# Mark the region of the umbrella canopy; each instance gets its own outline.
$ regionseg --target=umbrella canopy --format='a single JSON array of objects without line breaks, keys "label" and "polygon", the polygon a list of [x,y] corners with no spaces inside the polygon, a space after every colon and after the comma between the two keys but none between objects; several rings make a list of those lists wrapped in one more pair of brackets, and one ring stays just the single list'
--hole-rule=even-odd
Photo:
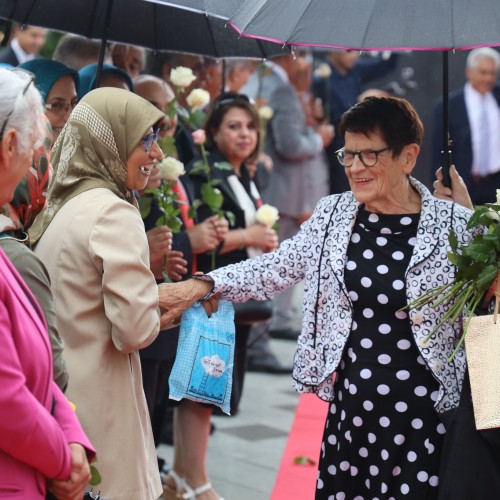
[{"label": "umbrella canopy", "polygon": [[[495,0],[285,0],[240,0],[240,7],[229,16],[231,23],[240,34],[295,45],[331,47],[365,50],[394,49],[418,49],[431,50],[462,49],[475,47],[500,45],[500,2]],[[233,8],[237,0],[231,0]]]},{"label": "umbrella canopy", "polygon": [[[40,26],[50,29],[82,35],[88,38],[102,39],[141,46],[155,50],[164,50],[189,53],[217,58],[233,57],[266,58],[285,53],[290,50],[276,44],[241,37],[229,27],[224,19],[205,15],[204,13],[181,9],[177,6],[156,4],[139,0],[2,0],[0,4],[0,18],[15,21],[21,24]],[[240,0],[224,0],[224,5],[232,11]]]},{"label": "umbrella canopy", "polygon": [[[212,8],[214,13],[229,17],[230,24],[243,36],[299,46],[311,46],[365,50],[448,50],[500,45],[500,2],[496,0],[229,0],[233,9],[238,1],[240,6],[231,13],[214,5],[215,0],[188,0],[193,9],[197,3],[206,5],[206,9]],[[444,184],[450,187],[449,169],[451,161],[450,140],[448,130],[448,52],[443,52],[443,168]],[[175,4],[185,0],[169,0]]]}]

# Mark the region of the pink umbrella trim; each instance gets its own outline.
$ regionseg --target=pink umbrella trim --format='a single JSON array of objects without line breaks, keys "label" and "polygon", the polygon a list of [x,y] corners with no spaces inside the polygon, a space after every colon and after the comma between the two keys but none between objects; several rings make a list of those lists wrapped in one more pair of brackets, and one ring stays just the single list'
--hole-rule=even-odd
[{"label": "pink umbrella trim", "polygon": [[493,47],[500,46],[500,43],[494,43],[471,45],[456,47],[377,47],[364,48],[341,45],[322,44],[287,42],[269,37],[259,36],[243,33],[235,24],[228,20],[228,24],[237,31],[240,36],[248,38],[252,38],[272,42],[277,44],[307,47],[335,48],[340,49],[366,51],[382,51],[386,50],[397,51],[406,51],[417,50],[436,51],[459,50],[467,50],[484,47]]}]

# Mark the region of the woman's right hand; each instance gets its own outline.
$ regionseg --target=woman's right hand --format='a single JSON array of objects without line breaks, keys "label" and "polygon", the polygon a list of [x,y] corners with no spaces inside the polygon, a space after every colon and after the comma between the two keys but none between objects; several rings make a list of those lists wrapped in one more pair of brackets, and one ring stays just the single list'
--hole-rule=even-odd
[{"label": "woman's right hand", "polygon": [[167,226],[156,226],[146,232],[148,242],[150,257],[150,262],[153,263],[159,261],[163,262],[165,255],[171,250],[172,242],[172,232]]},{"label": "woman's right hand", "polygon": [[265,225],[258,223],[250,226],[244,229],[246,240],[246,245],[260,248],[267,252],[275,250],[278,246],[278,237],[276,231]]},{"label": "woman's right hand", "polygon": [[81,445],[77,443],[69,443],[71,454],[71,471],[69,479],[65,480],[49,480],[47,484],[49,491],[59,500],[81,500],[85,491],[87,485],[90,479],[90,467],[87,458],[85,448]]}]

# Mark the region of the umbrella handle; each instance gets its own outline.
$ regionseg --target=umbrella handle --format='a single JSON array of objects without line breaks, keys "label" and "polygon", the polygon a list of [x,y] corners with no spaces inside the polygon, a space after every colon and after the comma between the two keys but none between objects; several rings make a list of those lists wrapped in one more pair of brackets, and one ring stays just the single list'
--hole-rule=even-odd
[{"label": "umbrella handle", "polygon": [[442,83],[443,85],[443,139],[442,164],[443,184],[446,187],[451,188],[451,179],[449,174],[451,163],[451,142],[449,132],[449,97],[448,99],[449,91],[449,70],[448,51],[443,51],[442,57],[443,75]]},{"label": "umbrella handle", "polygon": [[451,153],[452,153],[450,144],[449,140],[448,147],[445,151],[441,151],[442,159],[442,163],[441,161],[443,179],[442,182],[445,187],[451,188],[450,168],[451,166]]}]

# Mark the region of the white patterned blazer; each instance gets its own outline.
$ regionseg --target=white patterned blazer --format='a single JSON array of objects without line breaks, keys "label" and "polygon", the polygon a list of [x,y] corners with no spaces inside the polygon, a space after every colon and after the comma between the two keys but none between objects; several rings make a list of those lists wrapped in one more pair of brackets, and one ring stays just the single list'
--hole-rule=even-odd
[{"label": "white patterned blazer", "polygon": [[[347,250],[360,205],[351,192],[324,197],[318,204],[311,218],[304,223],[296,236],[283,242],[277,250],[257,258],[219,269],[209,274],[214,280],[214,292],[221,292],[223,297],[235,302],[241,302],[251,298],[262,300],[273,296],[304,279],[303,319],[293,369],[294,387],[299,392],[313,392],[326,401],[333,401],[333,374],[338,366],[351,329],[353,313],[353,306],[345,286],[344,275]],[[405,276],[407,303],[413,301],[427,291],[452,280],[456,269],[447,259],[449,230],[453,228],[460,242],[465,243],[471,240],[475,233],[465,228],[472,212],[456,204],[435,198],[424,185],[412,178],[411,182],[423,198],[415,245]],[[465,370],[465,354],[463,346],[452,361],[448,360],[462,332],[461,321],[443,326],[426,343],[425,339],[448,309],[444,306],[435,309],[425,305],[421,310],[410,309],[408,317],[415,342],[422,357],[439,384],[439,395],[435,406],[439,413],[457,406]]]}]

